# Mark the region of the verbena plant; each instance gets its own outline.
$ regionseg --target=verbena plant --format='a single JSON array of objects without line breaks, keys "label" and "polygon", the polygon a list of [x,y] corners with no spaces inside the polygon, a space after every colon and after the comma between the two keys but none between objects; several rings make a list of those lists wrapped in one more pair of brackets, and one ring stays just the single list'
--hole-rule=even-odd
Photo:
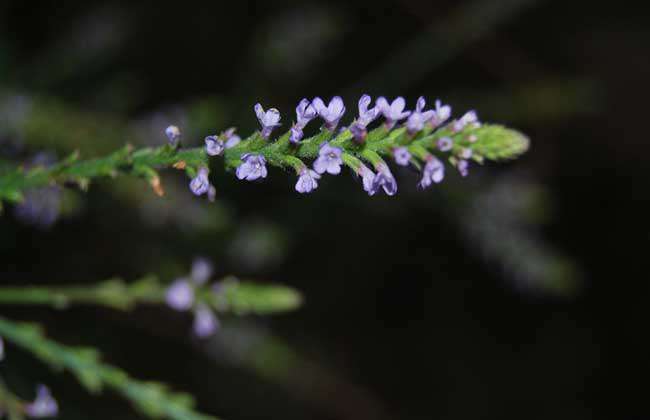
[{"label": "verbena plant", "polygon": [[[411,166],[420,172],[419,187],[423,189],[443,181],[447,167],[456,168],[462,176],[467,176],[470,164],[513,159],[527,150],[529,142],[523,134],[500,125],[481,123],[473,110],[456,119],[451,119],[451,108],[437,100],[434,108],[427,110],[424,98],[419,98],[413,111],[408,111],[402,97],[391,102],[379,97],[373,107],[369,95],[363,95],[358,103],[358,116],[346,127],[338,127],[346,109],[341,97],[335,97],[327,104],[319,98],[302,100],[297,106],[295,121],[287,132],[274,139],[272,134],[280,126],[281,116],[277,109],[264,110],[259,103],[253,107],[262,129],[241,140],[233,128],[205,138],[205,147],[181,148],[182,133],[176,126],[166,127],[167,143],[158,147],[137,149],[127,145],[105,156],[83,160],[77,152],[59,162],[16,165],[5,161],[0,168],[0,209],[3,202],[15,204],[28,214],[43,214],[34,210],[32,201],[42,198],[46,188],[62,188],[74,184],[86,190],[95,178],[125,175],[146,179],[158,196],[165,193],[157,171],[171,167],[185,171],[190,179],[189,188],[196,195],[215,200],[216,190],[209,178],[209,157],[222,156],[224,165],[241,180],[253,181],[266,178],[270,166],[294,172],[297,178],[294,190],[300,193],[310,193],[316,189],[325,174],[338,175],[345,166],[361,180],[364,191],[371,195],[383,192],[392,196],[398,192],[397,182],[388,165],[389,159],[401,166]],[[61,309],[75,304],[98,305],[124,310],[139,305],[164,304],[177,311],[190,311],[194,314],[193,333],[200,337],[207,337],[219,331],[218,313],[241,315],[249,313],[270,314],[294,309],[301,304],[300,294],[293,289],[279,285],[242,282],[231,276],[209,285],[212,271],[209,261],[197,258],[189,275],[164,285],[153,275],[128,283],[120,279],[110,279],[92,286],[32,287],[0,287],[0,304],[48,305]],[[39,325],[19,323],[0,317],[0,337],[26,350],[53,367],[70,371],[91,393],[110,388],[127,398],[143,413],[155,418],[186,419],[203,419],[214,418],[195,412],[191,396],[170,391],[162,384],[133,379],[126,372],[103,362],[95,349],[65,346],[47,338]],[[0,412],[14,418],[55,416],[59,405],[46,387],[39,385],[35,401],[28,402],[19,398],[0,380]],[[304,134],[307,125],[318,117],[325,123],[319,132],[308,138]],[[369,128],[381,115],[385,121],[374,128]],[[0,356],[4,357],[4,343],[0,338]]]}]

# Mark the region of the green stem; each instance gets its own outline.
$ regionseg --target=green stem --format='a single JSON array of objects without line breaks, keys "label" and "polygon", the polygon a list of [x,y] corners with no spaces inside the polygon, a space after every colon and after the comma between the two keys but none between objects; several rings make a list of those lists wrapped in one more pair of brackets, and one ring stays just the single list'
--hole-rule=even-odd
[{"label": "green stem", "polygon": [[104,363],[99,360],[99,354],[91,349],[65,346],[46,338],[38,327],[31,324],[14,323],[0,316],[0,336],[8,340],[46,362],[54,367],[63,368],[75,374],[78,380],[92,392],[99,392],[104,386],[113,390],[134,403],[143,413],[153,417],[162,417],[174,420],[216,420],[216,418],[198,413],[194,411],[192,398],[188,395],[170,392],[161,384],[137,380],[130,377],[123,370]]}]

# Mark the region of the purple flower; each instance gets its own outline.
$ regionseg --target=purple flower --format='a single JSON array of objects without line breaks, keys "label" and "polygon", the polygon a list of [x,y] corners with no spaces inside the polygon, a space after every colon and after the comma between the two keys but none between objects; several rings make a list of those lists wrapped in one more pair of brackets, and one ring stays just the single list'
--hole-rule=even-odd
[{"label": "purple flower", "polygon": [[197,176],[191,180],[189,185],[190,189],[195,195],[199,196],[205,194],[209,189],[210,185],[209,181],[208,176],[209,171],[207,167],[200,167]]},{"label": "purple flower", "polygon": [[200,285],[204,284],[208,281],[211,276],[213,272],[213,265],[207,258],[199,257],[195,258],[192,264],[190,277],[195,284]]},{"label": "purple flower", "polygon": [[389,104],[385,97],[379,97],[376,102],[378,108],[385,118],[386,120],[386,125],[390,130],[395,124],[395,123],[409,116],[412,113],[409,111],[404,111],[405,105],[405,101],[403,97],[396,98],[393,102]]},{"label": "purple flower", "polygon": [[362,164],[357,171],[357,175],[361,177],[363,185],[364,190],[370,195],[374,195],[375,191],[373,189],[373,182],[375,177],[375,173],[367,167]]},{"label": "purple flower", "polygon": [[410,163],[411,155],[407,147],[398,147],[393,149],[393,156],[397,164],[402,166],[406,166]]},{"label": "purple flower", "polygon": [[4,358],[5,353],[4,350],[4,342],[1,336],[0,339],[0,360],[1,362]]},{"label": "purple flower", "polygon": [[453,147],[453,140],[449,137],[441,137],[437,142],[437,146],[439,150],[445,152],[450,151]]},{"label": "purple flower", "polygon": [[319,156],[314,162],[313,167],[318,174],[322,174],[326,172],[333,175],[340,174],[342,162],[342,149],[330,146],[326,141],[320,145]]},{"label": "purple flower", "polygon": [[325,122],[326,128],[330,131],[334,131],[339,122],[346,110],[342,98],[338,96],[334,96],[326,107],[321,98],[317,97],[312,101],[312,105],[318,113],[318,114]]},{"label": "purple flower", "polygon": [[33,225],[42,229],[48,228],[54,224],[59,216],[62,197],[62,189],[58,186],[47,186],[28,190],[25,194],[22,202],[15,206],[14,213],[18,219],[26,223]]},{"label": "purple flower", "polygon": [[189,281],[184,278],[179,278],[172,283],[167,289],[166,294],[166,304],[177,311],[185,311],[191,308],[194,302],[194,291]]},{"label": "purple flower", "polygon": [[461,118],[455,121],[453,125],[453,131],[457,132],[461,131],[469,124],[473,124],[477,127],[480,127],[480,123],[477,115],[475,111],[469,111],[464,114]]},{"label": "purple flower", "polygon": [[396,181],[389,169],[388,166],[382,163],[376,167],[377,173],[374,178],[373,181],[370,195],[374,195],[381,187],[386,194],[390,196],[394,195],[397,191],[397,186]]},{"label": "purple flower", "polygon": [[204,141],[206,146],[205,147],[206,153],[211,156],[217,156],[223,153],[225,146],[224,141],[214,134],[209,136],[205,137]]},{"label": "purple flower", "polygon": [[228,149],[232,148],[236,146],[240,143],[241,139],[239,135],[234,134],[234,135],[227,139],[225,145],[226,149]]},{"label": "purple flower", "polygon": [[466,177],[468,174],[468,168],[469,164],[467,160],[459,160],[456,166],[461,176]]},{"label": "purple flower", "polygon": [[179,143],[181,135],[180,129],[176,126],[174,125],[170,125],[165,129],[165,133],[168,138],[170,144],[174,147],[176,147]]},{"label": "purple flower", "polygon": [[318,187],[318,183],[317,180],[320,179],[320,175],[316,172],[312,170],[307,168],[303,168],[300,172],[298,180],[295,186],[296,191],[300,193],[310,193]]},{"label": "purple flower", "polygon": [[237,145],[242,140],[238,135],[234,134],[236,129],[231,127],[224,132],[220,136],[212,135],[205,137],[205,147],[207,155],[214,156],[221,155],[225,149],[231,148]]},{"label": "purple flower", "polygon": [[228,149],[232,148],[239,144],[241,140],[240,135],[239,137],[236,133],[235,135],[236,128],[232,127],[227,129],[223,134],[222,132],[222,137],[225,141],[225,148]]},{"label": "purple flower", "polygon": [[193,325],[193,330],[196,335],[201,338],[206,338],[212,335],[218,330],[220,325],[218,320],[213,311],[208,307],[204,305],[199,305],[196,310]]},{"label": "purple flower", "polygon": [[243,163],[238,166],[236,173],[237,178],[241,180],[244,179],[251,181],[260,178],[266,178],[267,175],[266,160],[264,156],[254,154],[246,153],[240,157]]},{"label": "purple flower", "polygon": [[435,105],[435,110],[434,114],[431,119],[431,123],[434,128],[438,127],[450,118],[451,114],[451,107],[448,105],[443,105],[440,100],[436,100]]},{"label": "purple flower", "polygon": [[39,385],[37,388],[37,395],[34,401],[25,405],[25,412],[27,416],[34,418],[52,417],[58,415],[58,405],[56,400],[52,397],[48,388],[44,385]]},{"label": "purple flower", "polygon": [[356,121],[351,124],[351,125],[349,129],[351,133],[354,137],[357,142],[362,143],[364,142],[367,135],[367,128],[363,125],[357,121]]},{"label": "purple flower", "polygon": [[296,108],[296,122],[290,130],[291,132],[289,139],[291,143],[296,144],[303,138],[303,129],[310,121],[316,117],[317,113],[315,109],[305,97],[300,102]]},{"label": "purple flower", "polygon": [[425,122],[432,118],[436,114],[435,110],[423,111],[426,104],[424,97],[419,97],[416,104],[416,109],[409,117],[406,124],[408,133],[412,135],[417,132],[423,130]]},{"label": "purple flower", "polygon": [[259,122],[262,127],[261,134],[263,138],[268,139],[272,132],[274,128],[280,126],[279,122],[280,120],[280,113],[277,109],[273,108],[269,109],[265,112],[261,105],[262,104],[257,103],[254,107],[255,112]]},{"label": "purple flower", "polygon": [[365,93],[359,100],[358,104],[359,116],[350,127],[350,131],[358,142],[363,142],[367,134],[367,126],[378,117],[380,110],[378,105],[371,109],[367,109],[371,102],[371,97]]},{"label": "purple flower", "polygon": [[371,102],[371,97],[365,93],[359,100],[358,104],[359,116],[357,120],[358,123],[365,127],[377,118],[381,111],[379,107],[375,106],[375,108],[367,109]]},{"label": "purple flower", "polygon": [[430,154],[426,159],[426,163],[423,169],[422,173],[422,177],[420,181],[419,185],[422,189],[429,187],[433,183],[439,183],[443,180],[444,176],[444,164],[440,160]]},{"label": "purple flower", "polygon": [[292,126],[290,130],[290,134],[289,141],[293,144],[298,144],[303,137],[304,135],[302,128],[300,127],[296,124],[296,125]]},{"label": "purple flower", "polygon": [[311,120],[315,118],[317,114],[316,110],[305,97],[300,102],[296,108],[296,117],[297,115],[296,125],[300,127],[300,128],[304,128]]}]

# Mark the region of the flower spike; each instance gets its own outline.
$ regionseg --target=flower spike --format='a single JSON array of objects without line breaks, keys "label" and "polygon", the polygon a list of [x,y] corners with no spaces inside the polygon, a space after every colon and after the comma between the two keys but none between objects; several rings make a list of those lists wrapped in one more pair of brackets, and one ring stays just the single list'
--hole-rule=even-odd
[{"label": "flower spike", "polygon": [[[370,95],[364,95],[358,100],[359,116],[346,128],[338,128],[346,109],[342,99],[336,96],[326,105],[319,97],[310,102],[305,98],[296,106],[296,121],[287,132],[271,140],[272,133],[280,124],[280,112],[275,109],[264,110],[259,103],[254,108],[261,127],[261,131],[241,140],[232,127],[219,135],[206,136],[204,147],[188,148],[171,147],[167,144],[154,148],[125,147],[105,156],[82,161],[77,154],[52,165],[35,167],[24,165],[0,175],[0,200],[18,204],[29,201],[30,194],[43,188],[60,188],[72,184],[87,186],[95,178],[124,174],[144,178],[160,195],[162,191],[157,170],[172,167],[185,170],[191,177],[189,187],[194,194],[207,197],[212,202],[216,197],[216,190],[209,180],[210,156],[222,156],[227,169],[234,170],[237,179],[250,181],[267,178],[269,166],[294,170],[298,177],[294,188],[299,194],[312,192],[320,186],[322,173],[338,175],[344,165],[362,179],[364,190],[371,196],[383,189],[389,196],[397,193],[397,183],[385,159],[390,158],[400,165],[421,168],[420,187],[425,188],[444,179],[446,161],[457,169],[461,176],[467,176],[470,162],[501,161],[516,158],[527,150],[530,142],[525,135],[500,125],[480,123],[476,111],[470,111],[451,121],[451,107],[436,99],[434,110],[425,110],[426,100],[420,96],[413,111],[405,110],[405,98],[398,97],[390,103],[385,97],[379,97],[373,107]],[[177,308],[193,306],[192,285],[179,282],[168,290],[167,299],[170,306]],[[303,128],[317,115],[324,120],[326,129],[311,137],[304,138]],[[171,125],[166,131],[170,142],[178,142],[181,131]],[[380,113],[386,118],[385,124],[369,131],[367,127]]]}]

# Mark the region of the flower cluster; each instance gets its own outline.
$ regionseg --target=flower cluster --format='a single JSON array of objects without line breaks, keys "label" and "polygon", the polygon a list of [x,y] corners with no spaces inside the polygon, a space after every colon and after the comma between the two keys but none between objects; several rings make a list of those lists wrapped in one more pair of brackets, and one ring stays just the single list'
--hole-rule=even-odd
[{"label": "flower cluster", "polygon": [[[197,293],[205,286],[212,276],[213,270],[212,264],[207,260],[203,258],[198,258],[194,260],[189,277],[183,277],[175,280],[168,288],[166,292],[166,303],[173,309],[179,311],[188,311],[193,310],[194,314],[193,329],[194,334],[201,338],[209,337],[219,329],[220,323],[216,316],[209,306],[204,303],[198,298]],[[211,293],[220,293],[220,285],[216,282],[212,288]]]},{"label": "flower cluster", "polygon": [[[398,144],[390,149],[396,165],[407,166],[413,162],[417,166],[409,146],[421,131],[430,133],[443,125],[451,116],[451,107],[436,99],[435,109],[426,109],[425,97],[418,98],[414,111],[407,110],[405,98],[399,97],[390,102],[384,97],[379,97],[371,108],[372,98],[364,94],[358,101],[358,117],[353,121],[348,130],[358,147],[362,147],[368,135],[368,126],[380,116],[385,118],[384,129],[390,132],[400,121],[405,120],[406,133]],[[304,164],[293,161],[288,164],[294,168],[299,176],[294,189],[301,193],[310,193],[318,187],[318,182],[323,174],[338,175],[345,163],[343,157],[346,151],[340,143],[325,140],[321,143],[311,169]],[[341,97],[335,96],[326,104],[319,96],[310,101],[304,97],[296,108],[296,121],[290,130],[288,142],[299,147],[304,136],[303,130],[309,122],[318,116],[323,120],[325,131],[334,133],[346,109]],[[397,183],[386,163],[378,155],[376,159],[366,159],[374,166],[375,172],[357,160],[350,166],[363,181],[364,190],[371,196],[382,190],[389,195],[397,193]],[[247,152],[242,154],[236,173],[238,179],[251,181],[267,177],[267,158],[263,153]],[[426,149],[421,151],[418,157],[424,164],[419,186],[425,188],[432,184],[441,182],[444,177],[444,164]],[[471,149],[456,147],[450,135],[438,139],[435,149],[440,152],[455,152],[451,160],[463,176],[467,175],[468,161],[471,157]],[[279,125],[280,113],[274,107],[265,112],[260,104],[255,104],[255,111],[261,126],[260,137],[267,141],[273,129]],[[480,126],[476,113],[471,111],[451,123],[451,135],[461,132],[466,128],[475,128]],[[192,191],[200,193],[208,188],[207,173],[206,169],[195,179],[197,188],[192,187]],[[215,139],[209,144],[206,138],[206,150],[209,155],[219,154],[228,146],[221,142],[217,153],[213,152]]]}]

